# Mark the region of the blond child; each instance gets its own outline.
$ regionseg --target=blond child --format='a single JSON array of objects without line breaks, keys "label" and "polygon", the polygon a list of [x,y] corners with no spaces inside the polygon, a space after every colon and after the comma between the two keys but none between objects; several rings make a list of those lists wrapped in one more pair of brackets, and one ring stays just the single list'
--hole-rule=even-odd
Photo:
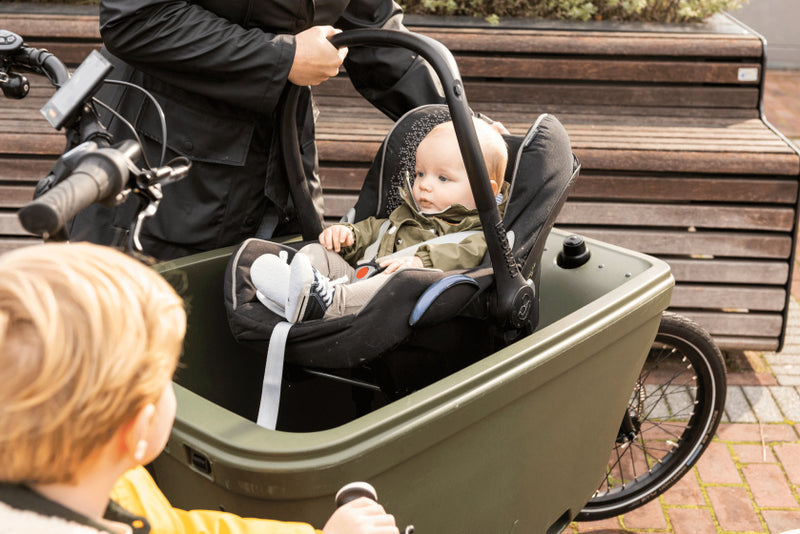
[{"label": "blond child", "polygon": [[[354,313],[361,309],[395,271],[405,268],[432,268],[446,271],[477,266],[482,260],[487,248],[475,202],[452,122],[448,121],[434,127],[423,139],[417,148],[414,181],[401,192],[403,203],[384,220],[372,217],[355,224],[335,224],[325,229],[319,236],[319,243],[302,247],[289,266],[273,254],[256,259],[251,268],[251,277],[262,303],[291,322],[334,317]],[[475,117],[474,124],[489,175],[491,187],[501,205],[505,197],[501,194],[508,157],[507,147],[497,127]],[[382,270],[369,278],[352,283],[358,262],[373,260]],[[460,234],[455,241],[446,239],[430,243],[431,238]]]},{"label": "blond child", "polygon": [[[171,381],[182,345],[187,322],[181,299],[159,274],[118,251],[95,245],[78,243],[37,245],[0,255],[0,366],[3,370],[3,385],[0,389],[0,530],[5,534],[183,533],[314,533],[310,525],[239,517],[216,511],[183,511],[172,508],[142,465],[153,460],[165,445],[175,417],[176,403]],[[327,534],[352,533],[398,534],[393,518],[374,502],[361,498],[336,510],[322,531]]]}]

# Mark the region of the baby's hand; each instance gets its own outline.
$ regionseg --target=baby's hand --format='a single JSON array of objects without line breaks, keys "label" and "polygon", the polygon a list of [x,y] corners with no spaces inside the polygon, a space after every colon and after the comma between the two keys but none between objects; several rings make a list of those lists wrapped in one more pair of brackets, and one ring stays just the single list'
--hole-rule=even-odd
[{"label": "baby's hand", "polygon": [[332,250],[336,252],[340,252],[342,246],[352,246],[354,243],[354,238],[352,232],[348,227],[341,225],[333,225],[323,230],[319,237],[319,243],[328,250]]},{"label": "baby's hand", "polygon": [[380,266],[384,269],[383,273],[388,274],[404,268],[423,268],[424,266],[421,258],[417,256],[409,256],[405,257],[394,258],[381,261]]}]

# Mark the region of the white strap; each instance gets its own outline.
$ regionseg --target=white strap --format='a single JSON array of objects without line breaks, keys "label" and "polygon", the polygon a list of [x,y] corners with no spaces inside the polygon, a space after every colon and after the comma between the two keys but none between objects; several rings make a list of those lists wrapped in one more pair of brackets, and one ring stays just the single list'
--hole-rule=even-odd
[{"label": "white strap", "polygon": [[279,408],[285,351],[288,335],[293,323],[284,321],[277,324],[273,329],[270,339],[262,385],[262,390],[257,419],[257,425],[274,430],[276,426]]},{"label": "white strap", "polygon": [[[459,243],[468,237],[475,234],[481,233],[480,229],[479,230],[465,231],[442,235],[406,248],[381,258],[382,259],[410,256],[415,254],[419,247],[426,245],[434,245],[446,243]],[[385,232],[384,223],[379,231],[379,239],[374,242],[367,248],[361,261],[374,259],[380,239]],[[513,249],[515,236],[513,231],[508,231],[507,236],[509,243],[509,248]]]},{"label": "white strap", "polygon": [[386,219],[379,228],[377,238],[365,249],[364,254],[359,261],[369,261],[373,259],[377,256],[378,249],[383,237],[388,230],[391,224],[390,220]]},{"label": "white strap", "polygon": [[433,245],[449,243],[459,243],[468,237],[472,235],[481,233],[481,230],[464,231],[447,234],[442,235],[405,248],[380,259],[388,258],[392,258],[410,256],[414,255],[419,248],[424,245]]}]

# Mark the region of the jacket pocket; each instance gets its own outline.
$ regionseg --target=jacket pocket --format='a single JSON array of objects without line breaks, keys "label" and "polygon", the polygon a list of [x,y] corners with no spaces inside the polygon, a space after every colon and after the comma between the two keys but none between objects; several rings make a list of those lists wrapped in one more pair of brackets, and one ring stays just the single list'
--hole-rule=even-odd
[{"label": "jacket pocket", "polygon": [[[155,95],[166,114],[167,146],[171,151],[189,158],[194,161],[237,166],[244,166],[255,127],[255,119],[246,119],[215,112],[214,108],[203,112],[163,95]],[[161,146],[163,142],[162,124],[153,104],[145,99],[136,119],[135,129]]]}]

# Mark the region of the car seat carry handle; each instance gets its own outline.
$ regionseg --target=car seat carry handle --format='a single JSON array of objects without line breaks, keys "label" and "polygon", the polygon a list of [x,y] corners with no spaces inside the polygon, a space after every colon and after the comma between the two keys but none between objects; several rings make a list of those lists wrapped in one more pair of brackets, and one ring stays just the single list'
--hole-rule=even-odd
[{"label": "car seat carry handle", "polygon": [[492,307],[492,315],[500,322],[520,329],[528,325],[534,297],[533,289],[521,275],[508,243],[505,229],[498,211],[494,193],[491,188],[487,169],[480,147],[456,61],[448,49],[438,41],[424,35],[395,30],[360,29],[342,32],[331,37],[330,42],[337,47],[365,45],[402,47],[417,53],[429,63],[440,79],[453,123],[486,239],[488,252],[493,266],[497,289],[495,301]]},{"label": "car seat carry handle", "polygon": [[297,123],[297,111],[301,87],[290,84],[288,90],[285,95],[281,111],[279,136],[289,188],[300,225],[303,239],[316,241],[324,228],[322,216],[314,204],[306,177],[306,172],[302,162]]}]

